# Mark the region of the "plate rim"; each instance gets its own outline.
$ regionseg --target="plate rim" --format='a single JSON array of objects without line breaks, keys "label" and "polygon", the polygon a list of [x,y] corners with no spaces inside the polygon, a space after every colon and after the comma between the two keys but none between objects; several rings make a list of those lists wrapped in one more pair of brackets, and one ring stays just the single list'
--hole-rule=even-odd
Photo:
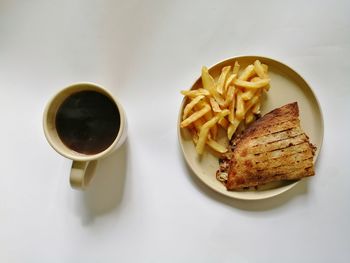
[{"label": "plate rim", "polygon": [[[282,194],[286,192],[300,183],[303,178],[285,186],[279,192],[273,193],[269,195],[265,195],[261,197],[257,196],[245,197],[229,195],[230,191],[224,192],[220,191],[220,190],[204,181],[196,172],[192,164],[188,159],[183,143],[181,142],[182,138],[180,125],[183,110],[186,99],[186,97],[183,97],[178,114],[177,123],[177,129],[178,141],[180,145],[182,152],[183,158],[185,159],[186,163],[191,170],[194,175],[205,185],[216,192],[224,196],[235,199],[240,200],[245,200],[249,201],[262,200],[268,199]],[[285,67],[291,71],[299,77],[305,82],[315,101],[317,106],[320,113],[321,138],[317,153],[314,160],[314,164],[315,164],[321,151],[323,143],[324,137],[324,121],[322,109],[319,101],[313,89],[309,83],[304,77],[295,70],[285,63],[279,60],[271,58],[266,56],[256,55],[240,55],[236,56],[222,60],[208,67],[208,70],[221,64],[229,61],[243,59],[259,59],[270,60]],[[193,83],[190,87],[190,91],[200,78],[200,75]]]}]

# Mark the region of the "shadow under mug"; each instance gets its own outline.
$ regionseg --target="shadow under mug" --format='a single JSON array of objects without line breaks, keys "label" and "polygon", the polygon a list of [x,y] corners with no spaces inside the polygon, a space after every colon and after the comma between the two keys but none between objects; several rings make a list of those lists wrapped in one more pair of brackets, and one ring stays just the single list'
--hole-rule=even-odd
[{"label": "shadow under mug", "polygon": [[[84,189],[88,186],[92,178],[92,174],[86,172],[89,162],[95,161],[110,154],[124,143],[127,136],[127,124],[125,112],[120,103],[105,89],[96,84],[90,83],[78,83],[69,86],[58,92],[47,104],[43,116],[43,127],[46,138],[49,143],[58,153],[67,158],[73,160],[70,176],[70,183],[73,188]],[[120,126],[116,137],[112,143],[104,150],[95,154],[86,154],[75,151],[64,144],[60,138],[56,126],[56,115],[63,102],[70,96],[80,91],[95,91],[111,99],[115,104],[119,113],[120,119]]]}]

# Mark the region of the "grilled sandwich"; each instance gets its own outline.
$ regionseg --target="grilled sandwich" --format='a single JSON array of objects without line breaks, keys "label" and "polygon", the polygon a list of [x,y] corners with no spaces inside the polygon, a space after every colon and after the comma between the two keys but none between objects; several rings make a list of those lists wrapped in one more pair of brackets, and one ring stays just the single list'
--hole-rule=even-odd
[{"label": "grilled sandwich", "polygon": [[217,176],[223,173],[228,174],[225,183],[228,190],[234,190],[258,186],[264,184],[275,181],[286,180],[295,180],[315,174],[314,170],[313,159],[316,150],[315,146],[311,144],[308,137],[300,127],[299,112],[297,101],[273,110],[255,122],[250,126],[238,137],[233,140],[232,145],[232,150],[220,164],[220,169],[217,174]]}]

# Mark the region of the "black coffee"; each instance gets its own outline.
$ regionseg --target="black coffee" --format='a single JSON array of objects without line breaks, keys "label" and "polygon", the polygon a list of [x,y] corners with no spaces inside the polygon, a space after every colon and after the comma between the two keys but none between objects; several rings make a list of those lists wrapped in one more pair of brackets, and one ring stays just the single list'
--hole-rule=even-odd
[{"label": "black coffee", "polygon": [[109,147],[113,142],[117,136],[120,125],[120,115],[116,105],[110,98],[100,93],[93,91],[82,91],[70,95],[60,106],[56,115],[56,128],[60,138],[66,146],[75,151],[85,154],[95,154],[101,152]]}]

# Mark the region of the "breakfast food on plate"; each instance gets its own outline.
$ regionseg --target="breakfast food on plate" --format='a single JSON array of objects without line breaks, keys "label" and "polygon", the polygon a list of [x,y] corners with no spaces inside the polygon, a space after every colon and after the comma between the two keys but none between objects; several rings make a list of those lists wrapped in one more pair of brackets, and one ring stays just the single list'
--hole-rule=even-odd
[{"label": "breakfast food on plate", "polygon": [[231,142],[232,148],[220,161],[220,168],[217,174],[217,179],[223,182],[228,190],[234,190],[261,185],[270,182],[284,180],[294,180],[314,175],[314,171],[313,158],[317,147],[311,144],[308,137],[301,128],[299,117],[299,110],[297,102],[294,102],[273,110],[262,117],[253,123],[239,136],[238,136]]},{"label": "breakfast food on plate", "polygon": [[[181,92],[186,98],[186,104],[183,111],[182,120],[180,126],[189,130],[196,146],[196,150],[199,155],[203,154],[206,144],[218,153],[222,154],[228,151],[227,145],[235,133],[239,125],[249,125],[260,115],[261,97],[262,93],[268,91],[270,82],[267,65],[263,64],[257,60],[240,71],[240,66],[237,61],[232,65],[225,66],[221,69],[221,73],[217,79],[210,75],[207,67],[202,67],[201,76],[202,88]],[[219,143],[219,129],[224,129],[226,134],[226,143]]]}]

